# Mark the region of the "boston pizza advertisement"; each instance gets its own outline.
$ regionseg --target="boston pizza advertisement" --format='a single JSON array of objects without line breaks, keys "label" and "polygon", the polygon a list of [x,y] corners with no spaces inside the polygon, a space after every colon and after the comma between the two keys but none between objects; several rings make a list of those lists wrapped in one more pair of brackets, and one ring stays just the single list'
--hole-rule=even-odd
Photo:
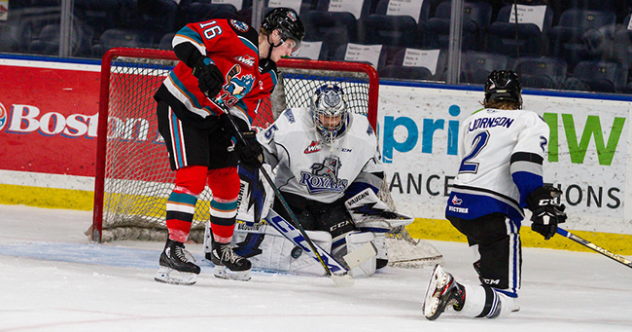
[{"label": "boston pizza advertisement", "polygon": [[96,65],[85,65],[24,61],[2,60],[0,67],[0,170],[60,174],[82,176],[94,176],[100,67]]}]

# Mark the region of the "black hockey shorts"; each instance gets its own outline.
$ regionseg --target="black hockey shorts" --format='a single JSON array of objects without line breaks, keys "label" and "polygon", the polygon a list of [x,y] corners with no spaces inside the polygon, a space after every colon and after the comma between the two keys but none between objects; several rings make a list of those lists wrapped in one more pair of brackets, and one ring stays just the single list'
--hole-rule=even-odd
[{"label": "black hockey shorts", "polygon": [[454,227],[467,236],[470,246],[477,245],[480,259],[474,263],[474,267],[478,274],[481,283],[496,288],[516,292],[520,285],[521,266],[522,262],[521,253],[521,244],[519,234],[519,227],[504,214],[495,213],[471,220],[466,220],[449,216],[447,217]]},{"label": "black hockey shorts", "polygon": [[[282,191],[282,195],[294,213],[304,230],[315,230],[326,231],[330,233],[334,239],[355,229],[355,227],[351,221],[351,217],[347,211],[343,199],[332,203],[323,203],[316,201],[307,199],[301,196]],[[276,196],[273,209],[286,220],[290,221],[289,216]]]},{"label": "black hockey shorts", "polygon": [[203,129],[192,126],[180,120],[166,102],[160,101],[157,108],[157,112],[159,131],[164,139],[169,155],[170,166],[172,170],[176,170],[180,168],[194,165],[201,166],[206,166],[210,169],[216,169],[234,166],[238,165],[238,155],[235,151],[235,145],[232,140],[231,135],[227,135],[220,123],[219,117],[217,126],[213,126],[209,129]]}]

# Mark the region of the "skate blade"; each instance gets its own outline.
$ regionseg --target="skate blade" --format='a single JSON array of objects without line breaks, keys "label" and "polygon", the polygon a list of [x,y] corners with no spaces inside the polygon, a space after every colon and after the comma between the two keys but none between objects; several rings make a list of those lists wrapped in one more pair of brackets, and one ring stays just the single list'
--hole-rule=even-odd
[{"label": "skate blade", "polygon": [[443,273],[441,267],[438,265],[436,265],[434,270],[428,287],[423,305],[423,311],[426,318],[430,320],[434,320],[439,317],[438,309],[440,301],[440,297],[445,286],[447,279],[447,274]]},{"label": "skate blade", "polygon": [[195,284],[197,279],[197,275],[193,273],[182,272],[166,267],[161,266],[154,278],[156,281],[169,284],[184,285],[191,285]]},{"label": "skate blade", "polygon": [[250,270],[242,271],[232,271],[224,266],[215,266],[214,273],[215,277],[223,279],[235,280],[244,281],[248,281],[251,279]]}]

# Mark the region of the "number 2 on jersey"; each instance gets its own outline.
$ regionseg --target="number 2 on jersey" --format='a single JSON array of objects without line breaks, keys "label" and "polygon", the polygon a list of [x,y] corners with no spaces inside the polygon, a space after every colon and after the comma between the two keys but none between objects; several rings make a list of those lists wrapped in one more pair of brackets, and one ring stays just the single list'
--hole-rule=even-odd
[{"label": "number 2 on jersey", "polygon": [[476,173],[478,168],[479,163],[470,161],[473,159],[480,153],[482,149],[486,146],[489,139],[490,135],[488,131],[484,131],[476,135],[472,143],[472,151],[463,158],[459,169],[459,173]]}]

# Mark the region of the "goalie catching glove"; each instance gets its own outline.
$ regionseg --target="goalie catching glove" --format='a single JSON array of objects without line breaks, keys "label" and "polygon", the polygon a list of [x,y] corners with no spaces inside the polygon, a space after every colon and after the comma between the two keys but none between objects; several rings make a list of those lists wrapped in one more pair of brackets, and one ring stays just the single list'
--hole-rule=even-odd
[{"label": "goalie catching glove", "polygon": [[345,205],[357,228],[368,228],[391,229],[395,227],[408,225],[414,220],[412,217],[398,213],[392,210],[383,202],[376,195],[370,188],[366,188],[346,201]]},{"label": "goalie catching glove", "polygon": [[548,240],[556,234],[557,230],[557,225],[566,221],[567,217],[564,204],[559,205],[556,200],[562,193],[559,189],[552,187],[539,187],[528,196],[526,201],[528,207],[533,213],[531,218],[532,222],[532,230],[544,236],[545,240]]},{"label": "goalie catching glove", "polygon": [[218,95],[222,88],[224,84],[224,78],[222,73],[217,66],[211,63],[207,65],[204,61],[205,57],[201,57],[197,62],[193,68],[192,73],[198,80],[198,85],[202,93],[204,93],[207,97],[212,98]]}]

